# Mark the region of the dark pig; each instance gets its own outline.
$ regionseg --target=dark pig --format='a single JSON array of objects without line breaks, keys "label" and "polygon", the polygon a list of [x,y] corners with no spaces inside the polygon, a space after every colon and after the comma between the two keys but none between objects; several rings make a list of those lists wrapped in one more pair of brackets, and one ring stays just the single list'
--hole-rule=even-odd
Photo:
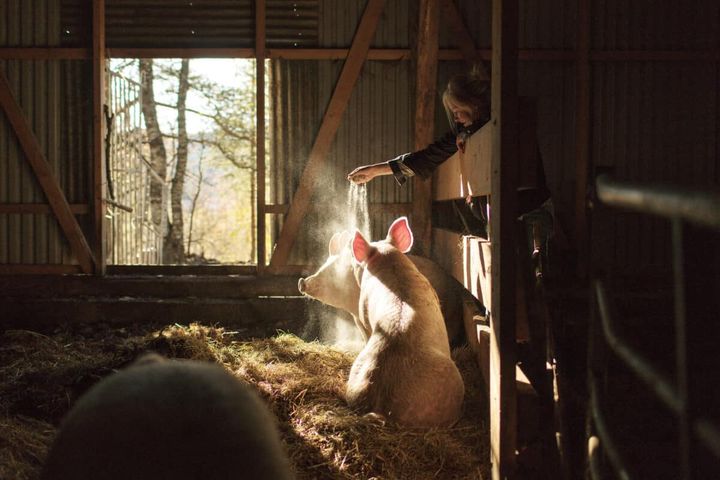
[{"label": "dark pig", "polygon": [[146,357],[127,368],[106,378],[83,395],[63,420],[58,434],[50,451],[42,473],[42,480],[71,479],[75,480],[240,479],[290,479],[294,476],[280,440],[275,418],[259,396],[250,386],[215,364],[187,360],[167,361],[158,356]]},{"label": "dark pig", "polygon": [[330,257],[315,275],[299,281],[299,289],[304,294],[351,313],[367,342],[353,363],[347,384],[346,397],[349,405],[407,426],[433,427],[453,425],[460,418],[464,387],[459,371],[451,358],[447,332],[436,293],[429,281],[405,254],[412,247],[413,237],[406,218],[402,217],[391,224],[386,240],[370,243],[358,232],[350,239],[347,234],[335,234],[329,244]]}]

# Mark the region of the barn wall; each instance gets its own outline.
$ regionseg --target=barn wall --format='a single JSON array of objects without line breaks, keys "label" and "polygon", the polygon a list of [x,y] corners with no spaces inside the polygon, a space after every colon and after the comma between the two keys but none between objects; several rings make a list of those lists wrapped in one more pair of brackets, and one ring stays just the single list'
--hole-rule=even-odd
[{"label": "barn wall", "polygon": [[[718,50],[720,43],[720,4],[713,0],[698,0],[690,7],[670,2],[612,0],[590,1],[591,81],[591,163],[609,168],[621,179],[669,182],[703,186],[720,184],[718,169],[720,117]],[[520,5],[520,49],[568,52],[564,59],[520,61],[520,95],[537,97],[539,143],[562,227],[572,238],[575,203],[576,68],[574,58],[578,2],[565,0],[521,0]],[[0,62],[71,204],[89,205],[91,142],[90,103],[91,74],[90,61],[11,61]],[[318,231],[311,218],[327,215],[328,205],[345,203],[345,174],[357,165],[385,160],[412,148],[415,75],[411,61],[368,61],[364,67],[330,153],[331,173],[309,216],[307,231]],[[252,47],[253,35],[251,0],[177,2],[172,15],[159,15],[154,8],[167,1],[107,0],[108,44],[113,47],[144,46],[186,46]],[[278,173],[269,192],[269,203],[288,204],[342,65],[341,61],[279,61],[273,72],[285,91],[277,97],[273,167]],[[303,1],[267,0],[269,47],[349,47],[366,0],[313,0]],[[91,4],[88,0],[0,0],[0,46],[89,46]],[[606,217],[593,211],[593,254],[611,268],[630,270],[666,263],[667,225],[621,213]],[[74,264],[55,221],[45,214],[0,214],[0,264]],[[44,199],[4,117],[0,114],[0,203],[44,203]],[[410,48],[416,33],[417,2],[402,0],[387,3],[372,48]],[[459,6],[478,48],[490,48],[490,0],[461,0]],[[382,178],[368,186],[370,202],[401,203],[412,201],[412,186],[397,187],[391,178]],[[681,61],[638,54],[638,59],[613,60],[606,54],[625,50],[697,53],[695,59]],[[313,239],[300,239],[292,261],[300,263],[324,250],[325,236]],[[466,69],[462,63],[441,61],[437,83],[442,86],[451,74]],[[381,235],[395,214],[386,214],[373,221],[373,236]],[[455,43],[441,18],[440,46],[450,49]],[[447,127],[438,100],[436,120],[437,134]],[[228,28],[202,29],[214,21],[222,21]],[[190,12],[196,22],[183,21],[180,12]],[[127,37],[128,25],[141,37]],[[89,215],[78,215],[85,228]],[[269,223],[278,232],[278,220]]]},{"label": "barn wall", "polygon": [[[654,60],[622,61],[594,61],[591,65],[591,158],[595,165],[608,168],[616,178],[642,182],[656,182],[704,188],[720,186],[720,146],[718,142],[720,107],[718,88],[720,81],[717,52],[720,45],[720,4],[712,0],[697,1],[691,6],[672,2],[632,1],[613,0],[608,2],[593,2],[591,41],[594,50],[649,50],[679,52],[715,52],[715,61],[702,57],[692,61]],[[597,264],[620,273],[635,273],[647,270],[667,270],[670,266],[670,227],[667,222],[634,214],[598,210],[593,221],[593,251]]]},{"label": "barn wall", "polygon": [[[0,62],[0,67],[5,74],[35,133],[43,152],[70,204],[88,204],[90,162],[90,109],[88,93],[91,75],[89,63],[81,61],[25,61],[9,60]],[[1,213],[0,218],[0,264],[65,264],[74,263],[63,235],[53,217],[46,214]],[[59,46],[60,40],[59,0],[4,0],[0,13],[0,46],[28,47],[37,46]],[[0,114],[0,203],[47,204],[46,200],[4,114]],[[87,223],[85,216],[79,216],[80,224]]]}]

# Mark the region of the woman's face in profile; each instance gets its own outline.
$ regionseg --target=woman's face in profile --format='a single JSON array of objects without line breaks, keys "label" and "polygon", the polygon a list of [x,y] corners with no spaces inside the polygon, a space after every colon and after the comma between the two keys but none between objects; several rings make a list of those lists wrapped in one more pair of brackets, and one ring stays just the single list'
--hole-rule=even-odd
[{"label": "woman's face in profile", "polygon": [[472,114],[472,110],[470,107],[466,106],[450,101],[448,103],[448,108],[452,115],[454,121],[467,127],[471,125],[474,119]]}]

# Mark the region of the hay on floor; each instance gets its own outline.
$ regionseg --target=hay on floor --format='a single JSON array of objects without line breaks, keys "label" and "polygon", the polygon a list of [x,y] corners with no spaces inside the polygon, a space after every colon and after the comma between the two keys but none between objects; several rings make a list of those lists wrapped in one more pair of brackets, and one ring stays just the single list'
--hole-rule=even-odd
[{"label": "hay on floor", "polygon": [[463,418],[455,427],[446,429],[410,429],[378,424],[347,407],[343,400],[345,383],[354,355],[317,342],[307,342],[293,335],[282,334],[266,339],[245,340],[223,329],[194,324],[189,326],[172,325],[161,328],[112,329],[100,326],[76,331],[59,331],[52,335],[17,330],[4,332],[0,348],[0,378],[5,379],[0,386],[0,478],[36,479],[57,424],[78,397],[100,379],[125,366],[146,351],[154,351],[171,358],[185,358],[218,363],[256,387],[278,418],[284,442],[299,479],[400,479],[488,479],[488,441],[482,385],[474,354],[466,349],[455,350],[454,357],[465,380],[466,394]]}]

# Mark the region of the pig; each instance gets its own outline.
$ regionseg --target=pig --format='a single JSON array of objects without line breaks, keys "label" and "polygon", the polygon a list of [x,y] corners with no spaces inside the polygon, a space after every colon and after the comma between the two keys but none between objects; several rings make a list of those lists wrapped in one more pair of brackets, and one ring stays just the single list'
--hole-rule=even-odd
[{"label": "pig", "polygon": [[333,235],[329,244],[329,258],[316,274],[299,280],[298,289],[305,295],[351,313],[366,342],[353,363],[346,385],[345,397],[349,406],[397,424],[414,427],[450,427],[460,418],[464,393],[463,379],[451,357],[448,337],[437,294],[428,280],[406,254],[413,244],[413,236],[405,216],[392,222],[385,240],[371,243],[358,231],[352,236],[345,232]]},{"label": "pig", "polygon": [[[298,286],[301,293],[305,288],[309,292],[308,296],[318,299],[324,303],[343,310],[357,318],[357,299],[359,295],[356,281],[350,277],[344,278],[347,268],[343,262],[350,261],[350,257],[344,258],[339,258],[332,253],[339,250],[337,246],[349,242],[351,233],[346,231],[335,234],[330,242],[330,254],[325,266],[313,275],[299,280]],[[478,309],[483,309],[479,301],[466,290],[463,285],[432,260],[421,256],[406,254],[421,273],[429,280],[440,300],[441,309],[446,328],[451,349],[462,346],[467,344],[463,316],[463,303],[468,302],[474,303]],[[332,296],[321,292],[327,287],[332,287]]]},{"label": "pig", "polygon": [[219,365],[191,360],[166,360],[158,355],[146,356],[129,367],[105,378],[83,395],[62,421],[58,434],[51,447],[41,475],[42,480],[72,479],[76,480],[155,479],[293,479],[294,475],[280,439],[275,417],[251,386],[235,377]]}]

